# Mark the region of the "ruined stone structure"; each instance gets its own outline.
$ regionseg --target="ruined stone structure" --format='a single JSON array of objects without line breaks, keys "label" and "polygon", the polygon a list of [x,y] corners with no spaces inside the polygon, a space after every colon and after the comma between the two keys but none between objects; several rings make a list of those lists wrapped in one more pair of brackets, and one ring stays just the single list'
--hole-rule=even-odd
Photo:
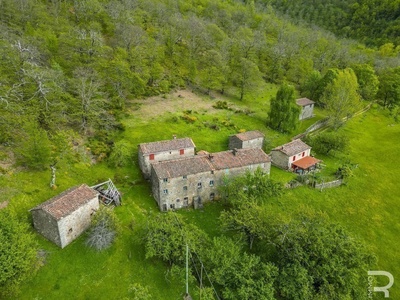
[{"label": "ruined stone structure", "polygon": [[198,155],[191,157],[180,159],[161,162],[152,164],[152,191],[155,198],[161,211],[166,211],[172,209],[177,209],[190,206],[199,207],[206,201],[211,201],[219,197],[218,187],[223,183],[225,177],[232,177],[243,174],[247,171],[254,171],[259,167],[269,174],[271,163],[270,157],[261,149],[239,149],[209,154]]},{"label": "ruined stone structure", "polygon": [[254,148],[258,148],[262,149],[264,141],[264,134],[261,132],[257,130],[253,131],[249,131],[229,136],[229,150],[238,149]]},{"label": "ruined stone structure", "polygon": [[275,148],[271,152],[272,164],[286,170],[292,170],[301,173],[307,172],[314,168],[321,161],[310,156],[311,147],[303,142],[299,139],[296,140]]},{"label": "ruined stone structure", "polygon": [[138,156],[139,166],[145,178],[149,180],[151,173],[151,163],[174,159],[185,157],[191,157],[195,155],[195,145],[190,138],[183,138],[179,139],[173,138],[175,139],[140,144],[139,147]]},{"label": "ruined stone structure", "polygon": [[91,216],[98,210],[99,206],[98,193],[87,185],[83,184],[72,188],[49,200],[31,209],[33,224],[36,230],[49,240],[63,248],[75,239],[90,226],[91,220]]},{"label": "ruined stone structure", "polygon": [[299,116],[299,120],[302,120],[306,119],[311,118],[314,116],[313,111],[315,102],[307,98],[301,98],[296,100],[296,104],[300,106],[301,108],[301,110]]}]

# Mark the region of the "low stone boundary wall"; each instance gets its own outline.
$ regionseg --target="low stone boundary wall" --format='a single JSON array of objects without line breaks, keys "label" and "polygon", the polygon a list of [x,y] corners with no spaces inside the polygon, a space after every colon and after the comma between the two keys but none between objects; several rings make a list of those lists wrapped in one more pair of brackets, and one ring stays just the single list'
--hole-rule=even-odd
[{"label": "low stone boundary wall", "polygon": [[331,188],[340,186],[343,182],[342,178],[337,180],[332,181],[328,182],[324,182],[319,184],[314,184],[314,188],[318,189]]}]

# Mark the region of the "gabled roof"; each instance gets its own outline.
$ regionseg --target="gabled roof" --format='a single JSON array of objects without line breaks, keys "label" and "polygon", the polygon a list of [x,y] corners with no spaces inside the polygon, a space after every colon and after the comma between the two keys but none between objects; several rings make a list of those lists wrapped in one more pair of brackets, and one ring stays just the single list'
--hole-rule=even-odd
[{"label": "gabled roof", "polygon": [[58,220],[62,218],[67,216],[97,196],[99,193],[85,184],[82,185],[71,188],[41,204],[31,209],[31,210],[40,210],[40,209],[45,211]]},{"label": "gabled roof", "polygon": [[271,160],[269,156],[261,149],[239,149],[237,150],[233,150],[214,153],[206,155],[205,154],[192,157],[178,159],[153,163],[152,166],[158,178],[175,178],[186,175],[189,175],[219,170],[229,169],[247,166],[256,164],[270,162]]},{"label": "gabled roof", "polygon": [[264,136],[265,135],[261,132],[257,130],[253,130],[255,131],[249,131],[241,133],[239,133],[232,136],[235,136],[242,141],[246,141],[259,138],[263,138]]},{"label": "gabled roof", "polygon": [[175,178],[180,177],[185,175],[189,175],[206,172],[213,170],[213,166],[211,165],[210,161],[206,155],[201,155],[199,156],[194,156],[190,157],[171,160],[163,161],[155,163],[152,163],[152,166],[157,175],[158,179],[165,178]]},{"label": "gabled roof", "polygon": [[300,106],[306,106],[312,104],[316,103],[315,102],[307,98],[301,98],[296,100],[296,104]]},{"label": "gabled roof", "polygon": [[306,156],[306,157],[300,159],[294,162],[292,162],[292,166],[293,165],[301,169],[305,170],[316,164],[320,162],[321,161],[315,158],[310,156]]},{"label": "gabled roof", "polygon": [[299,139],[297,139],[293,141],[278,147],[275,148],[271,151],[279,151],[287,155],[288,156],[292,156],[307,150],[312,148]]},{"label": "gabled roof", "polygon": [[236,168],[256,164],[270,162],[271,160],[269,156],[261,149],[257,148],[252,148],[248,149],[239,149],[227,151],[220,152],[212,154],[212,161],[211,159],[213,165],[216,170]]},{"label": "gabled roof", "polygon": [[188,138],[182,138],[180,139],[176,139],[160,141],[147,143],[143,143],[139,145],[140,149],[143,154],[149,154],[167,151],[185,149],[190,148],[194,148],[195,144],[193,143],[192,139]]}]

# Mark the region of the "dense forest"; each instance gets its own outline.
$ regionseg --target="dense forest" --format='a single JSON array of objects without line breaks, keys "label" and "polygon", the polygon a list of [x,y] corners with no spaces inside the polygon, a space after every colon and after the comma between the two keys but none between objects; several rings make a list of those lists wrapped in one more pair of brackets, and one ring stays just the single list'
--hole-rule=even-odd
[{"label": "dense forest", "polygon": [[[293,25],[277,16],[270,7],[251,1],[245,5],[239,1],[100,1],[96,0],[74,1],[15,1],[1,0],[0,5],[1,38],[0,87],[0,143],[18,146],[17,156],[21,164],[41,168],[62,152],[68,135],[66,131],[73,130],[93,142],[91,146],[96,155],[108,155],[112,146],[112,135],[122,129],[119,119],[126,103],[130,99],[168,92],[172,89],[188,85],[198,87],[205,91],[218,90],[223,93],[227,87],[236,87],[241,99],[261,82],[280,83],[284,81],[293,82],[306,96],[312,96],[315,80],[323,76],[331,68],[342,69],[356,65],[371,66],[378,75],[399,74],[393,70],[399,65],[399,59],[390,52],[374,51],[354,42],[338,39],[330,33]],[[38,154],[32,158],[32,149]],[[50,157],[50,146],[54,155]],[[42,141],[40,145],[34,139]]]},{"label": "dense forest", "polygon": [[[56,299],[63,297],[82,299],[175,299],[183,285],[185,243],[190,243],[192,255],[203,258],[191,265],[209,269],[209,282],[198,288],[199,274],[189,274],[196,298],[212,299],[219,294],[225,299],[364,299],[369,278],[363,275],[377,264],[375,252],[380,259],[378,267],[398,264],[395,236],[391,221],[398,219],[394,212],[397,174],[390,168],[398,150],[391,142],[398,132],[397,122],[400,116],[400,61],[397,30],[400,1],[363,1],[182,0],[0,0],[0,214],[0,297],[40,298],[47,293]],[[228,134],[255,128],[267,133],[267,150],[289,140],[317,121],[330,121],[331,129],[307,140],[328,167],[323,175],[314,175],[313,180],[325,180],[325,174],[347,177],[343,189],[325,193],[306,187],[295,190],[283,187],[294,180],[291,173],[277,169],[276,181],[261,173],[239,177],[223,187],[228,197],[201,212],[190,210],[162,214],[156,211],[149,186],[140,173],[135,146],[148,140],[160,140],[178,133],[193,136],[202,146],[211,144],[211,151],[221,151]],[[100,182],[109,177],[123,190],[123,206],[112,211],[113,231],[108,244],[117,243],[103,253],[88,249],[81,240],[61,250],[33,233],[29,209],[75,184]],[[172,103],[172,92],[185,90],[196,96],[187,101],[207,102],[209,110],[199,106],[184,111],[182,107],[168,113],[164,103]],[[299,125],[296,97],[307,97],[316,102],[316,117]],[[349,129],[341,125],[365,107],[373,111],[352,122]],[[149,117],[139,109],[149,101],[160,112]],[[378,146],[388,151],[378,164],[374,163]],[[49,187],[50,169],[54,173]],[[362,238],[371,240],[367,246]]]},{"label": "dense forest", "polygon": [[350,0],[346,1],[340,0],[293,0],[289,1],[271,0],[263,0],[260,2],[271,4],[273,7],[296,20],[302,20],[329,30],[341,36],[356,39],[368,45],[380,47],[386,44],[393,46],[392,50],[393,55],[399,52],[400,39],[399,35],[400,25],[400,1],[396,0],[360,0],[362,1]]}]

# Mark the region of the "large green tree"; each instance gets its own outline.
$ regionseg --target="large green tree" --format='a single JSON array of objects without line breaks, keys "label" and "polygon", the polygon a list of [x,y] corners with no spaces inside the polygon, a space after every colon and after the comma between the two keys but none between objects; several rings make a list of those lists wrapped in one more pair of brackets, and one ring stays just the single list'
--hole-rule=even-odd
[{"label": "large green tree", "polygon": [[0,212],[0,298],[11,299],[9,293],[15,292],[18,284],[35,272],[38,265],[37,256],[38,246],[33,236],[28,230],[28,225],[19,221],[15,214],[7,209],[1,209]]},{"label": "large green tree", "polygon": [[393,69],[389,69],[383,72],[379,77],[380,82],[377,97],[384,107],[391,109],[395,107],[400,104],[400,68],[395,68]]},{"label": "large green tree", "polygon": [[320,217],[303,215],[287,224],[281,224],[276,231],[278,233],[272,241],[276,251],[276,262],[279,269],[279,275],[277,279],[277,289],[281,299],[361,299],[365,299],[366,295],[365,287],[368,286],[366,273],[375,262],[375,258],[362,242],[352,236],[339,226],[328,222]]},{"label": "large green tree", "polygon": [[297,105],[295,101],[295,91],[294,87],[287,84],[283,84],[279,89],[275,97],[271,99],[268,125],[274,129],[283,132],[290,132],[294,131],[297,127],[299,123],[299,117],[300,109]]},{"label": "large green tree", "polygon": [[244,299],[253,300],[266,299],[274,299],[274,291],[273,284],[277,273],[277,269],[272,263],[263,263],[259,257],[253,254],[248,254],[242,250],[239,244],[231,239],[226,237],[214,238],[212,243],[205,253],[205,267],[211,271],[209,275],[222,292],[223,299],[241,300]]},{"label": "large green tree", "polygon": [[353,115],[361,106],[361,101],[360,96],[358,93],[358,85],[357,78],[353,70],[349,68],[339,71],[337,77],[330,83],[326,87],[321,101],[328,112],[331,122],[336,130],[345,120],[345,119]]},{"label": "large green tree", "polygon": [[378,77],[375,73],[375,71],[371,65],[367,64],[359,64],[351,66],[357,76],[357,80],[359,85],[359,92],[362,98],[369,101],[374,100],[378,90],[379,86],[379,81]]}]

